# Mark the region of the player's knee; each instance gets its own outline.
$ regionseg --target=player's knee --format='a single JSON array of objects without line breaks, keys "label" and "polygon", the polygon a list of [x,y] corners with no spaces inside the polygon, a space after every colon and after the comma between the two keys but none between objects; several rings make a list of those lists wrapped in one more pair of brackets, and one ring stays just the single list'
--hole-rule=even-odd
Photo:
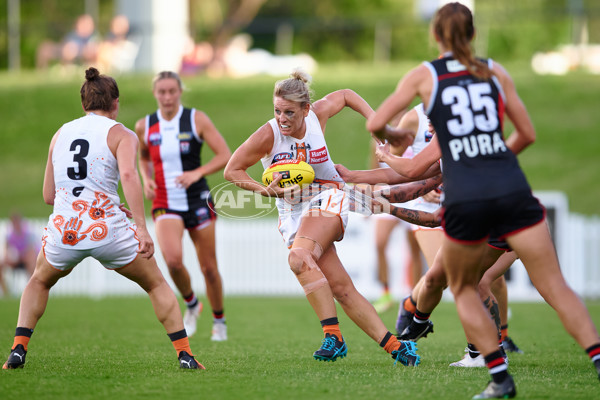
[{"label": "player's knee", "polygon": [[308,264],[310,257],[312,260],[312,255],[310,251],[306,249],[302,248],[291,248],[288,258],[288,263],[292,271],[297,275],[301,274],[309,269]]},{"label": "player's knee", "polygon": [[491,293],[491,287],[488,281],[482,279],[479,283],[478,286],[478,291],[481,298],[484,299],[488,297]]},{"label": "player's knee", "polygon": [[424,277],[423,283],[427,290],[438,290],[443,289],[447,286],[447,282],[444,275],[432,274],[427,273]]},{"label": "player's knee", "polygon": [[206,282],[212,283],[220,279],[220,273],[218,269],[215,264],[215,266],[208,268],[201,268],[201,271]]},{"label": "player's knee", "polygon": [[180,271],[185,268],[183,263],[181,259],[177,258],[168,258],[164,260],[167,266],[167,267],[171,273],[176,273]]}]

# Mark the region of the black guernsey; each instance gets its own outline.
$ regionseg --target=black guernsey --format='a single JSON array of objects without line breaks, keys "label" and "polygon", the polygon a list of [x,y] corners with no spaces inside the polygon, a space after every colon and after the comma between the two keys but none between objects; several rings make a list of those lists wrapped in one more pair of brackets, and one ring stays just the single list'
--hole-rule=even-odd
[{"label": "black guernsey", "polygon": [[505,99],[500,85],[497,79],[482,80],[474,76],[461,64],[450,55],[425,64],[430,70],[433,76],[433,86],[430,101],[426,111],[436,131],[442,154],[442,166],[445,195],[444,206],[469,201],[497,198],[515,192],[531,190],[514,154],[506,146],[503,135],[503,123]]}]

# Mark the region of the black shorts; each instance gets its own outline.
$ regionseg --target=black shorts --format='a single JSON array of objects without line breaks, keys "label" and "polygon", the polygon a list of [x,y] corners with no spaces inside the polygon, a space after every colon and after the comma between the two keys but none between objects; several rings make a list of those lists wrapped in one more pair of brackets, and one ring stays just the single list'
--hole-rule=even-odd
[{"label": "black shorts", "polygon": [[447,236],[455,241],[467,243],[475,243],[492,238],[496,240],[503,240],[512,234],[541,222],[545,217],[545,209],[533,195],[530,191],[522,191],[499,198],[460,203],[447,206],[444,211],[442,225]]},{"label": "black shorts", "polygon": [[182,220],[186,229],[201,229],[208,225],[213,221],[216,220],[216,213],[212,210],[216,209],[209,198],[206,203],[206,204],[194,210],[186,211],[180,211],[163,208],[152,209],[152,214],[154,222],[158,219],[165,217],[169,217],[173,215],[179,216]]},{"label": "black shorts", "polygon": [[507,252],[513,251],[512,250],[512,249],[508,244],[506,241],[490,237],[487,242],[489,247]]}]

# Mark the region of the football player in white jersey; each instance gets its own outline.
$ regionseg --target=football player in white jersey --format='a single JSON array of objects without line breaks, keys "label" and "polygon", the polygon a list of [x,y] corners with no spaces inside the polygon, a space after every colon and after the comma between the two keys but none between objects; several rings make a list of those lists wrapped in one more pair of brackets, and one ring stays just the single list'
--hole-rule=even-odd
[{"label": "football player in white jersey", "polygon": [[[296,69],[289,78],[276,83],[273,96],[274,118],[255,131],[234,153],[225,169],[225,178],[242,188],[270,197],[278,197],[276,201],[280,217],[279,229],[290,250],[288,261],[321,323],[325,337],[320,348],[313,355],[316,360],[333,361],[347,354],[347,347],[340,330],[334,299],[338,301],[348,316],[366,333],[398,361],[405,365],[415,366],[420,362],[413,342],[399,342],[386,328],[373,307],[356,289],[337,255],[334,242],[342,239],[347,221],[350,200],[348,194],[343,190],[345,183],[336,171],[324,139],[324,132],[327,121],[347,106],[366,118],[374,112],[366,101],[353,91],[348,89],[336,91],[311,104],[309,84],[310,76]],[[310,187],[317,192],[314,196],[292,204],[283,198],[289,190],[277,186],[279,179],[275,180],[267,187],[251,178],[246,170],[260,160],[265,168],[282,159],[299,159],[308,162],[315,171],[315,183]]]},{"label": "football player in white jersey", "polygon": [[[227,341],[227,328],[225,321],[222,280],[218,268],[215,241],[215,227],[216,215],[205,177],[221,170],[226,164],[231,154],[228,145],[208,116],[202,111],[183,107],[181,100],[183,88],[180,78],[174,71],[163,71],[154,76],[153,93],[158,105],[157,111],[137,121],[135,128],[140,140],[140,168],[146,197],[152,201],[152,210],[158,243],[172,279],[186,303],[184,322],[189,337],[195,333],[202,306],[193,289],[189,273],[183,262],[183,234],[186,229],[194,245],[206,287],[206,293],[212,309],[213,323],[211,339],[215,341]],[[213,152],[213,157],[206,165],[200,162],[201,148],[205,142]]]},{"label": "football player in white jersey", "polygon": [[[177,352],[181,369],[205,369],[193,357],[181,315],[178,310],[176,297],[161,273],[153,256],[154,250],[153,242],[146,228],[141,184],[136,165],[138,141],[135,133],[115,121],[119,111],[119,90],[114,78],[100,74],[96,68],[86,69],[86,80],[80,89],[82,105],[86,115],[63,125],[51,140],[43,187],[43,196],[46,203],[53,206],[53,213],[50,217],[43,239],[43,246],[38,256],[35,270],[22,295],[13,347],[3,369],[23,368],[30,337],[47,304],[50,289],[61,278],[69,274],[78,263],[89,256],[94,257],[106,268],[115,271],[140,285],[149,295],[157,317],[163,325]],[[122,207],[117,191],[120,178],[124,194],[131,211]],[[135,224],[127,218],[132,216]]]}]

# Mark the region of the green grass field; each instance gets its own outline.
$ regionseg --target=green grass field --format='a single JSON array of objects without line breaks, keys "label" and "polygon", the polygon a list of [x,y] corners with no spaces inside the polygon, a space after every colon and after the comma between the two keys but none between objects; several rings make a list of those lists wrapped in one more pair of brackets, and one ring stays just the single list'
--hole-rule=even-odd
[{"label": "green grass field", "polygon": [[[600,181],[600,135],[596,135],[600,122],[599,103],[600,77],[577,72],[561,77],[534,75],[527,64],[511,64],[506,66],[512,75],[537,129],[537,142],[518,157],[534,190],[558,190],[567,193],[572,211],[589,215],[599,215]],[[41,190],[48,147],[52,134],[65,122],[82,115],[78,89],[83,81],[83,68],[79,76],[66,78],[53,74],[0,74],[0,119],[3,129],[0,150],[0,219],[7,217],[12,209],[19,208],[26,216],[45,218],[52,210],[42,202]],[[211,79],[202,76],[183,78],[188,89],[183,98],[184,104],[205,110],[234,150],[253,132],[272,116],[272,89],[276,78],[263,76],[245,79]],[[339,88],[352,88],[360,94],[375,108],[393,91],[400,77],[418,62],[408,62],[375,67],[371,64],[322,64],[314,75],[315,100]],[[367,168],[369,158],[369,141],[362,117],[349,110],[330,120],[327,128],[328,144],[334,161],[355,169]],[[117,77],[121,92],[121,111],[118,119],[132,129],[136,120],[156,109],[156,103],[151,94],[151,74]],[[209,183],[213,186],[223,181],[221,173],[209,177]],[[256,177],[260,177],[261,167],[256,166],[249,172]]]},{"label": "green grass field", "polygon": [[[304,298],[228,297],[226,303],[230,341],[218,343],[209,341],[211,320],[207,312],[200,320],[198,333],[191,340],[192,347],[207,371],[186,371],[178,369],[175,353],[162,328],[155,318],[147,297],[107,297],[99,300],[85,298],[51,297],[45,314],[38,325],[30,343],[26,366],[23,370],[0,371],[0,399],[178,399],[182,398],[229,399],[468,399],[483,389],[488,379],[486,369],[453,369],[448,364],[462,357],[465,340],[452,303],[442,303],[434,313],[435,333],[418,342],[423,363],[416,368],[394,367],[391,358],[340,312],[341,327],[349,347],[348,357],[331,364],[312,360],[312,352],[319,346],[322,333],[318,321]],[[510,356],[509,370],[514,374],[520,399],[600,399],[600,385],[594,369],[586,355],[566,333],[552,309],[547,304],[515,303],[511,305],[510,334],[526,354]],[[0,348],[6,357],[12,342],[18,310],[18,299],[0,300]],[[600,303],[587,303],[593,319],[600,323]],[[391,310],[381,315],[387,326],[393,327],[397,310]]]}]

